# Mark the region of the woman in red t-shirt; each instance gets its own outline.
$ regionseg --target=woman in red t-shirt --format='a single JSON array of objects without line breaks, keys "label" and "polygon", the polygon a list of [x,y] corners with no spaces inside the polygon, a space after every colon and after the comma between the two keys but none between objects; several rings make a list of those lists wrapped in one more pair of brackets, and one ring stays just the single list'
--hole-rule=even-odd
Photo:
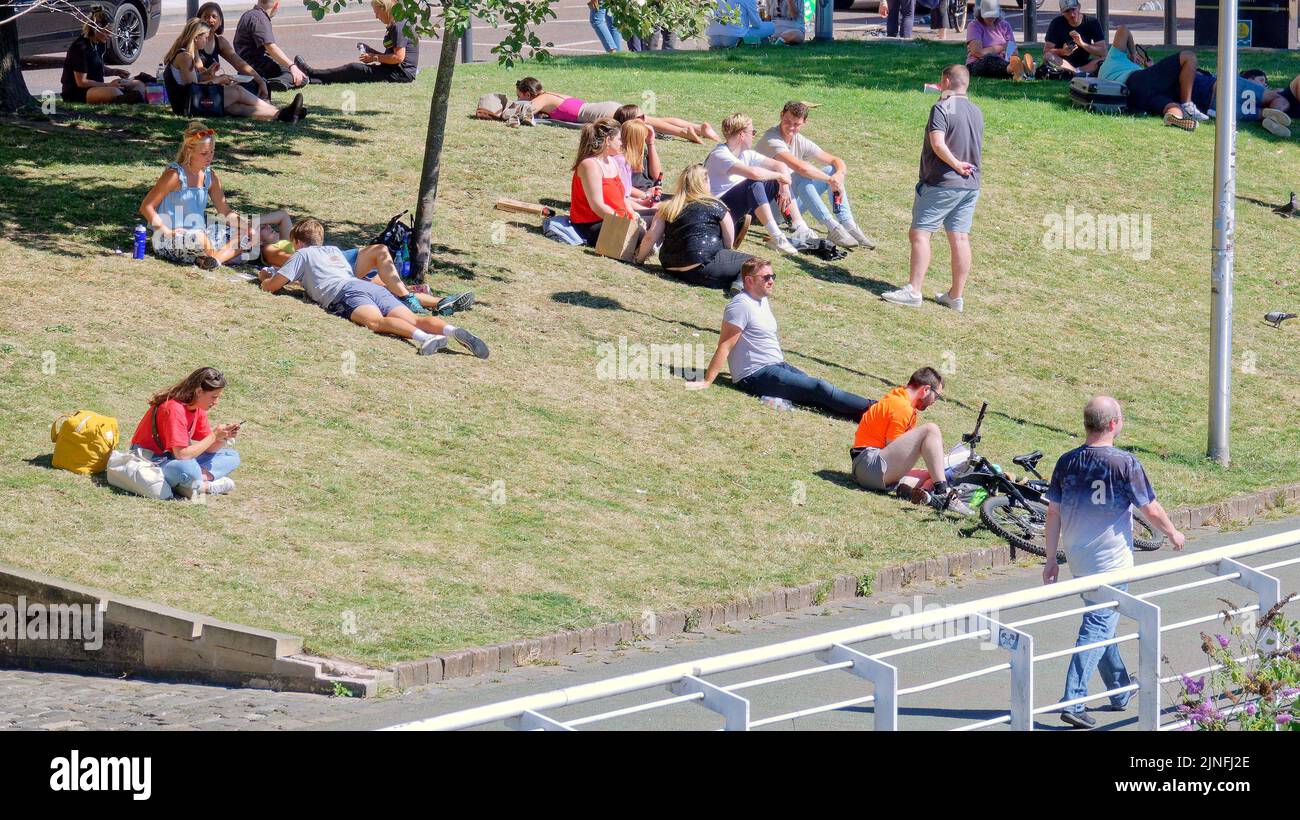
[{"label": "woman in red t-shirt", "polygon": [[195,492],[212,494],[227,493],[234,489],[234,483],[228,476],[239,464],[238,452],[224,445],[238,434],[240,424],[210,425],[207,412],[216,405],[226,384],[224,375],[215,368],[205,367],[197,370],[178,383],[152,396],[149,409],[139,423],[131,440],[131,449],[161,466],[165,477],[175,494],[190,498]]},{"label": "woman in red t-shirt", "polygon": [[571,185],[570,222],[588,246],[596,246],[604,218],[615,216],[632,217],[636,205],[628,197],[622,181],[622,147],[619,124],[614,119],[602,119],[584,126],[581,132],[577,157],[574,164]]}]

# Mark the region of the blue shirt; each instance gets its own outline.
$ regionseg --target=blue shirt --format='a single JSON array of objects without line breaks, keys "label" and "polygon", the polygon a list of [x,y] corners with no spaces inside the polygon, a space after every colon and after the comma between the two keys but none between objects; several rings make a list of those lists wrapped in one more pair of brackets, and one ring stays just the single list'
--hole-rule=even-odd
[{"label": "blue shirt", "polygon": [[1046,498],[1060,507],[1061,523],[1059,546],[1065,551],[1072,574],[1078,577],[1132,566],[1132,508],[1145,506],[1155,500],[1155,493],[1138,459],[1130,453],[1111,446],[1092,446],[1084,445],[1062,455],[1054,468]]}]

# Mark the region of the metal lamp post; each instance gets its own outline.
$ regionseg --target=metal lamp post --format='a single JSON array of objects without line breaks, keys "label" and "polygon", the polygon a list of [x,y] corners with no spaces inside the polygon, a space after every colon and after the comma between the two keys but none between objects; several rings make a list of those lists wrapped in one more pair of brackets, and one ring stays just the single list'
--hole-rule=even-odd
[{"label": "metal lamp post", "polygon": [[1214,210],[1211,283],[1212,299],[1211,322],[1211,381],[1207,456],[1226,467],[1230,462],[1229,445],[1232,351],[1232,297],[1235,223],[1235,146],[1237,110],[1236,76],[1237,72],[1237,0],[1220,0],[1217,97],[1214,188]]}]

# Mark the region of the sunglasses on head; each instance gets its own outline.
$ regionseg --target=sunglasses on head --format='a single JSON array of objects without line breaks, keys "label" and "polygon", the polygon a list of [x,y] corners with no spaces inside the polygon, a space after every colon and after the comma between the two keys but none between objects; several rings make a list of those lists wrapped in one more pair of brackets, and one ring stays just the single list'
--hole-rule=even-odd
[{"label": "sunglasses on head", "polygon": [[195,142],[204,140],[215,136],[216,134],[215,130],[209,128],[194,133],[186,137],[186,142]]}]

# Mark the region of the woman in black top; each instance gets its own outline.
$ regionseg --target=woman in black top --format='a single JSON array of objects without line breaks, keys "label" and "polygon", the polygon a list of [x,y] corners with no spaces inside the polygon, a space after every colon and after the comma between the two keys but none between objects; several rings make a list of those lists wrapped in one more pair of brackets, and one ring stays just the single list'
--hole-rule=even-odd
[{"label": "woman in black top", "polygon": [[418,39],[409,31],[409,23],[395,21],[391,13],[396,0],[370,0],[375,17],[387,26],[383,42],[384,52],[377,52],[361,43],[357,44],[363,51],[358,62],[329,69],[315,69],[299,56],[294,57],[295,65],[312,80],[324,83],[397,82],[412,82],[416,77],[419,55]]},{"label": "woman in black top", "polygon": [[235,52],[230,42],[223,36],[224,28],[224,12],[217,2],[208,2],[199,7],[196,17],[209,26],[212,35],[209,43],[197,53],[200,69],[201,82],[218,82],[218,76],[222,74],[219,59],[224,58],[238,73],[254,78],[241,85],[262,99],[269,100],[270,95],[265,81],[252,66]]},{"label": "woman in black top", "polygon": [[[144,83],[129,78],[129,73],[120,69],[105,69],[104,56],[107,41],[111,35],[111,21],[103,10],[95,10],[90,13],[88,21],[83,24],[82,35],[74,40],[66,54],[61,81],[61,96],[64,101],[96,104],[117,103],[137,103],[146,101]],[[105,83],[105,74],[114,75],[117,79]]]},{"label": "woman in black top", "polygon": [[707,171],[703,165],[699,163],[686,167],[677,180],[677,193],[660,207],[652,225],[639,246],[635,261],[639,264],[646,260],[660,241],[659,260],[666,273],[691,284],[727,289],[735,284],[742,265],[751,256],[731,249],[735,236],[734,225],[727,207],[710,193]]}]

